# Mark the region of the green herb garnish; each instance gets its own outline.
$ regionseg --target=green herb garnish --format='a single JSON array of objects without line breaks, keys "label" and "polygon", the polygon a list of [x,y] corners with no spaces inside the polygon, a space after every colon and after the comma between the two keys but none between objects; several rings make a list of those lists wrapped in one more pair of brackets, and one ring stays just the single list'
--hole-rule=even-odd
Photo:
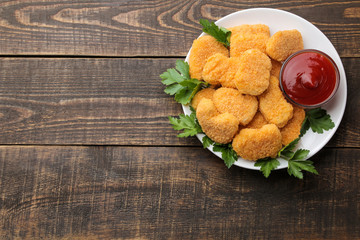
[{"label": "green herb garnish", "polygon": [[204,19],[200,19],[200,23],[203,27],[202,31],[212,36],[226,47],[230,47],[230,41],[231,31],[227,30],[226,28],[217,26],[214,22],[211,22],[211,24],[208,20]]},{"label": "green herb garnish", "polygon": [[229,168],[231,167],[238,158],[237,154],[236,153],[233,149],[231,143],[229,144],[221,144],[215,143],[213,146],[213,151],[216,152],[221,152],[222,158],[224,161],[225,165]]},{"label": "green herb garnish", "polygon": [[212,140],[206,135],[202,138],[203,148],[207,148],[214,144],[215,142]]},{"label": "green herb garnish", "polygon": [[[320,134],[335,127],[335,125],[330,116],[325,109],[319,108],[314,108],[316,109],[307,110],[306,115],[301,128],[299,137],[284,147],[279,151],[278,156],[288,161],[288,172],[290,176],[294,176],[298,178],[303,179],[303,175],[302,170],[310,172],[315,174],[319,174],[318,173],[313,165],[313,162],[309,160],[305,160],[308,155],[310,151],[305,149],[299,149],[295,151],[294,150],[300,139],[307,131],[311,128],[314,133],[318,133]],[[268,177],[271,171],[275,169],[278,165],[274,164],[275,160],[271,158],[265,158],[257,161],[254,166],[259,166],[265,177]]]},{"label": "green herb garnish", "polygon": [[[290,176],[293,176],[298,178],[303,179],[303,175],[302,170],[310,172],[315,174],[319,174],[318,173],[313,165],[313,161],[305,160],[308,155],[310,151],[305,149],[300,149],[293,151],[301,138],[297,138],[287,145],[282,148],[278,153],[278,157],[281,157],[287,161],[288,161],[288,172]],[[254,166],[260,166],[260,169],[266,178],[270,175],[271,171],[275,169],[279,166],[279,162],[276,158],[272,158],[268,157],[268,158],[261,159],[255,162]]]},{"label": "green herb garnish", "polygon": [[311,109],[306,111],[306,116],[302,126],[301,132],[301,136],[305,134],[306,131],[310,128],[311,128],[313,132],[322,134],[325,131],[323,130],[327,131],[335,127],[335,125],[331,118],[329,114],[327,114],[326,110],[321,108],[314,108],[316,109]]},{"label": "green herb garnish", "polygon": [[260,167],[260,170],[266,178],[268,178],[272,170],[276,169],[280,164],[280,163],[276,158],[272,158],[268,157],[266,158],[265,158],[257,160],[254,166],[256,166]]},{"label": "green herb garnish", "polygon": [[303,173],[301,172],[302,170],[310,172],[315,174],[319,174],[318,173],[313,165],[313,162],[309,160],[303,160],[301,159],[297,160],[293,159],[288,161],[288,173],[291,177],[291,175],[300,179],[303,179]]},{"label": "green herb garnish", "polygon": [[202,139],[204,149],[205,148],[210,147],[212,144],[213,148],[213,151],[216,152],[220,152],[223,160],[226,166],[229,168],[233,165],[236,160],[237,162],[238,157],[236,153],[233,149],[231,144],[220,144],[215,142],[205,135]]},{"label": "green herb garnish", "polygon": [[177,60],[175,69],[173,68],[167,70],[167,71],[160,75],[163,84],[167,86],[164,92],[170,95],[175,95],[175,99],[177,102],[185,105],[189,103],[194,95],[204,86],[207,86],[207,83],[200,81],[196,79],[190,78],[189,70],[189,66],[187,62],[181,60]]},{"label": "green herb garnish", "polygon": [[176,136],[181,137],[186,137],[193,136],[199,133],[203,133],[202,129],[197,120],[195,111],[191,107],[192,113],[189,115],[181,114],[180,113],[179,118],[172,117],[170,116],[168,117],[170,122],[171,123],[174,130],[182,130],[184,131]]}]

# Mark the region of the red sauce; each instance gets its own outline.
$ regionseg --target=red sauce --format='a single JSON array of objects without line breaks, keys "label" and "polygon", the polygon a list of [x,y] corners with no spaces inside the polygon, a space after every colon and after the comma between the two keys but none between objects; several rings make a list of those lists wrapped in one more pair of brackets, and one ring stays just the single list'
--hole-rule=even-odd
[{"label": "red sauce", "polygon": [[311,106],[320,104],[332,97],[332,96],[338,85],[339,81],[339,75],[335,63],[328,57],[322,53],[314,50],[307,51],[303,51],[295,55],[285,62],[281,74],[281,87],[287,96],[296,103],[305,106]]}]

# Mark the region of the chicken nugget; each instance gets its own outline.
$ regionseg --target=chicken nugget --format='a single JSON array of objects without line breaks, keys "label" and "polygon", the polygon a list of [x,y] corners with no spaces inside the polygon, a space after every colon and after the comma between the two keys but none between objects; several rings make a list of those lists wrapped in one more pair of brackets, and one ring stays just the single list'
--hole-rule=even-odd
[{"label": "chicken nugget", "polygon": [[219,78],[220,84],[224,87],[232,88],[236,89],[236,87],[234,79],[235,75],[237,72],[240,66],[240,58],[236,57],[230,57],[228,60],[228,68],[225,75],[220,79]]},{"label": "chicken nugget", "polygon": [[204,35],[206,36],[199,37],[198,39],[194,40],[190,53],[189,60],[189,70],[191,78],[195,78],[199,80],[203,79],[202,78],[202,74],[203,68],[207,59],[211,56],[216,53],[220,53],[226,56],[229,56],[229,52],[227,48],[213,37],[209,35]]},{"label": "chicken nugget", "polygon": [[240,156],[245,159],[253,161],[267,157],[276,157],[277,154],[282,147],[281,140],[281,135],[280,131],[276,125],[272,124],[268,124],[258,129],[251,129],[247,128],[243,129],[237,134],[233,140],[232,145],[235,152]]},{"label": "chicken nugget", "polygon": [[221,87],[214,92],[213,98],[213,102],[217,109],[221,113],[225,113],[227,112],[233,114],[239,120],[240,124],[245,126],[247,124],[252,120],[257,111],[258,107],[258,102],[256,97],[248,95],[241,94],[237,89]]},{"label": "chicken nugget", "polygon": [[271,59],[272,68],[270,72],[270,75],[277,77],[279,80],[280,76],[280,73],[282,65],[281,63],[275,60]]},{"label": "chicken nugget", "polygon": [[282,142],[283,146],[288,144],[294,140],[299,137],[302,124],[305,118],[305,113],[304,109],[298,107],[293,105],[294,110],[293,111],[293,116],[284,127],[280,129],[280,130],[282,137]]},{"label": "chicken nugget", "polygon": [[221,79],[225,76],[228,70],[229,66],[228,61],[229,58],[220,53],[216,53],[207,59],[202,72],[202,79],[212,85],[216,85],[220,83]]},{"label": "chicken nugget", "polygon": [[221,144],[225,144],[231,142],[238,130],[239,122],[237,118],[233,115],[229,113],[220,114],[217,110],[212,100],[205,98],[203,98],[198,105],[196,112],[196,116],[202,129],[207,136],[214,141]]},{"label": "chicken nugget", "polygon": [[246,128],[249,128],[258,129],[267,124],[268,124],[268,123],[264,117],[261,113],[262,112],[258,111],[257,112],[250,123],[247,126],[246,124]]},{"label": "chicken nugget", "polygon": [[236,73],[239,67],[240,63],[240,58],[229,58],[220,53],[216,53],[208,58],[204,66],[202,74],[203,80],[213,85],[221,84],[222,86],[227,87],[236,88],[235,84],[233,80]]},{"label": "chicken nugget", "polygon": [[262,24],[256,24],[252,25],[246,24],[230,28],[229,29],[232,33],[230,37],[230,57],[240,57],[245,50],[254,49],[258,49],[265,53],[266,49],[266,44],[270,36],[269,26]]},{"label": "chicken nugget", "polygon": [[280,62],[284,61],[287,58],[292,54],[304,48],[303,41],[301,34],[298,30],[294,29],[293,30],[289,30],[279,31],[270,37],[266,44],[266,52],[271,58]]},{"label": "chicken nugget", "polygon": [[196,110],[199,103],[203,98],[207,98],[212,100],[213,98],[213,94],[215,93],[215,89],[211,88],[205,88],[196,93],[194,97],[192,98],[191,102],[191,106]]},{"label": "chicken nugget", "polygon": [[234,81],[237,88],[242,94],[258,95],[262,94],[269,86],[269,82],[271,66],[271,61],[268,56],[257,49],[251,49],[244,52],[240,58],[240,66],[234,78]]},{"label": "chicken nugget", "polygon": [[241,34],[256,34],[260,33],[270,35],[270,31],[268,26],[264,24],[242,24],[242,25],[226,28],[232,32],[231,36],[232,35]]},{"label": "chicken nugget", "polygon": [[289,120],[293,117],[293,106],[287,102],[279,86],[279,80],[274,76],[270,76],[270,83],[268,88],[263,94],[259,96],[259,109],[267,121],[276,125],[280,128],[284,127]]},{"label": "chicken nugget", "polygon": [[268,35],[262,34],[240,34],[236,36],[236,39],[234,36],[233,40],[230,45],[230,56],[233,57],[240,57],[246,50],[253,49],[257,49],[265,53],[266,49],[266,42],[268,41],[269,37]]}]

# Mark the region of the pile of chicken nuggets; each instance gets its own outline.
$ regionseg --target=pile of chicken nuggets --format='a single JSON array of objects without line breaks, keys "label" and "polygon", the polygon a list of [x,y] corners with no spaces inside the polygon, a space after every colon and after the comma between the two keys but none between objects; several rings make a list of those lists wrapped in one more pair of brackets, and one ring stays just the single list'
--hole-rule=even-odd
[{"label": "pile of chicken nuggets", "polygon": [[228,49],[211,36],[205,35],[196,39],[193,43],[189,57],[190,77],[205,81],[211,86],[201,90],[193,97],[191,104],[196,111],[196,116],[205,134],[214,141],[221,144],[231,143],[234,150],[241,158],[253,161],[267,157],[275,157],[284,145],[288,144],[299,136],[302,123],[305,117],[305,113],[303,109],[293,105],[286,100],[279,86],[279,75],[282,63],[286,59],[292,54],[303,49],[303,40],[300,32],[296,30],[288,30],[278,31],[270,37],[270,31],[268,26],[264,24],[257,24],[251,25],[245,24],[227,29],[231,31],[230,45]]}]

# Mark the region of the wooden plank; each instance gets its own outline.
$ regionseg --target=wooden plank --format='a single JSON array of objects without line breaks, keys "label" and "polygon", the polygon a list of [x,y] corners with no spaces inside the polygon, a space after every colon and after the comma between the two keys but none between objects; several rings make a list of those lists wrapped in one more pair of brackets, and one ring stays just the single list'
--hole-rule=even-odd
[{"label": "wooden plank", "polygon": [[218,158],[202,148],[182,147],[165,148],[161,147],[55,147],[8,146],[0,148],[0,237],[6,239],[11,238],[52,239],[56,237],[70,239],[84,237],[99,239],[255,239],[339,239],[358,239],[360,235],[360,204],[359,178],[360,174],[359,149],[339,149],[323,150],[312,158],[320,175],[305,174],[304,181],[288,176],[286,170],[274,171],[269,179],[265,179],[260,172],[234,167],[228,170]]},{"label": "wooden plank", "polygon": [[239,10],[258,7],[278,8],[294,13],[312,22],[331,40],[342,57],[351,57],[360,56],[359,1],[310,1],[301,3],[282,0],[276,2],[258,1],[232,2],[214,1],[199,1],[193,0],[180,2],[174,1],[143,1],[139,0],[129,1],[122,1],[110,0],[81,2],[70,0],[56,2],[48,0],[34,0],[30,1],[0,1],[0,54],[7,55],[59,55],[134,56],[185,56],[193,41],[201,32],[201,28],[198,22],[200,18],[215,20]]},{"label": "wooden plank", "polygon": [[[175,65],[175,59],[140,59],[104,58],[100,59],[56,58],[1,58],[0,63],[0,123],[1,129],[0,144],[71,144],[86,145],[90,144],[133,145],[200,145],[196,138],[182,139],[176,138],[177,132],[172,129],[167,120],[168,115],[176,116],[182,112],[181,106],[163,92],[164,88],[160,81],[159,74]],[[357,91],[360,87],[357,77],[360,73],[359,65],[360,59],[354,58],[343,59],[347,74],[349,88],[348,103],[343,121],[340,127],[328,146],[358,147],[359,131],[358,123],[360,118],[358,109],[360,97]]]}]

